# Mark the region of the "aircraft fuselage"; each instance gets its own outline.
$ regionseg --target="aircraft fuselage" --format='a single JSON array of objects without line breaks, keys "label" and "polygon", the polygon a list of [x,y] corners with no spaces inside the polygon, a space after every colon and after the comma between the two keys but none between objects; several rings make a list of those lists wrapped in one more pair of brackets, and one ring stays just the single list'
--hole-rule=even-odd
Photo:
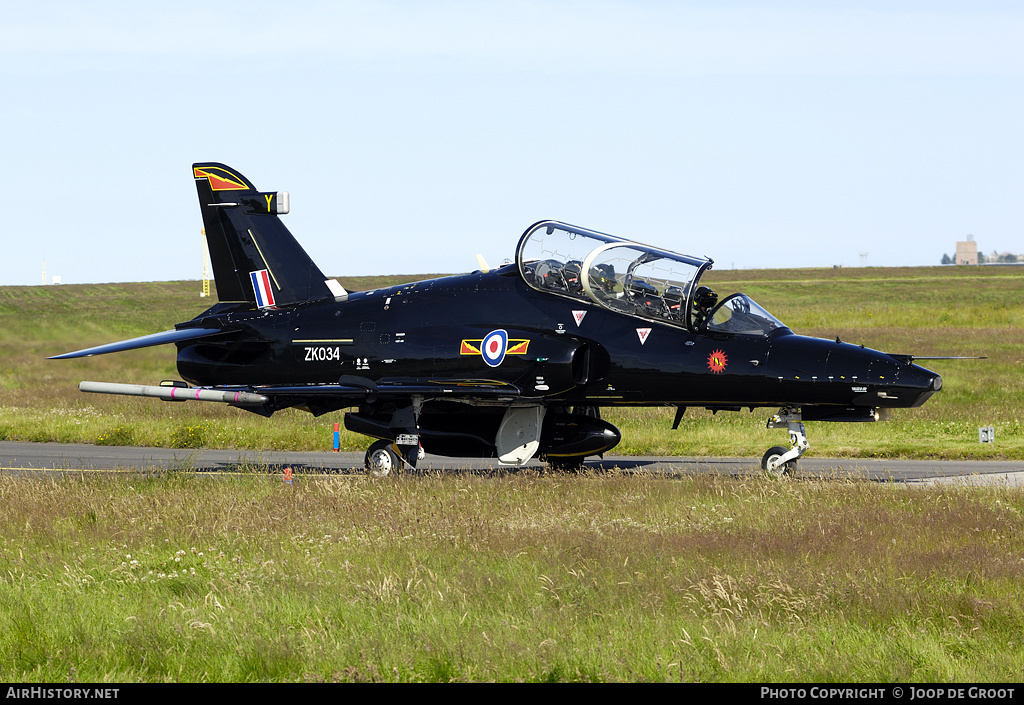
[{"label": "aircraft fuselage", "polygon": [[67,359],[175,343],[181,381],[167,379],[158,386],[81,382],[87,392],[227,403],[266,416],[293,407],[318,415],[346,409],[345,427],[378,439],[366,453],[369,470],[383,475],[402,464],[413,466],[422,451],[455,456],[496,456],[503,464],[520,465],[535,456],[568,467],[615,447],[620,431],[599,416],[601,407],[632,405],[677,407],[676,426],[688,406],[720,410],[778,406],[768,427],[789,429],[791,448],[770,447],[761,462],[770,473],[788,469],[808,447],[802,420],[875,421],[889,408],[919,406],[942,386],[938,375],[912,363],[912,356],[887,354],[846,343],[798,336],[744,293],[720,297],[700,280],[714,261],[551,220],[535,222],[520,237],[513,262],[498,269],[354,293],[324,275],[280,220],[291,208],[287,192],[262,192],[236,170],[215,162],[201,162],[192,169],[220,303],[175,329],[55,356]]},{"label": "aircraft fuselage", "polygon": [[[311,385],[336,383],[343,374],[371,379],[427,377],[440,381],[492,381],[516,386],[524,397],[562,405],[662,405],[759,407],[797,405],[880,407],[920,406],[942,384],[937,374],[880,352],[845,343],[795,335],[785,327],[761,337],[686,331],[676,326],[614,312],[581,302],[557,299],[524,285],[511,265],[496,271],[455,276],[348,295],[346,300],[317,302],[274,310],[219,304],[192,323],[209,326],[208,315],[248,333],[221,344],[215,339],[179,344],[178,369],[183,378],[196,385]],[[488,364],[478,346],[495,329],[507,334],[504,356],[497,365]]]}]

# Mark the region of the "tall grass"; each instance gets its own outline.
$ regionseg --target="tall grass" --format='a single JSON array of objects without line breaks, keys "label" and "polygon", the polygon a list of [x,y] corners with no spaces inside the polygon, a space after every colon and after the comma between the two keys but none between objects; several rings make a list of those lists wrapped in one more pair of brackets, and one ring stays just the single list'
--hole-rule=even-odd
[{"label": "tall grass", "polygon": [[824,484],[737,479],[714,474],[671,478],[613,473],[565,478],[532,474],[407,476],[383,482],[357,477],[298,477],[292,485],[262,475],[214,479],[188,475],[94,477],[60,480],[0,477],[0,678],[6,681],[555,681],[986,682],[1018,680],[1024,666],[1024,620],[1018,587],[1024,574],[1024,497],[1014,490],[905,489],[839,478]]}]

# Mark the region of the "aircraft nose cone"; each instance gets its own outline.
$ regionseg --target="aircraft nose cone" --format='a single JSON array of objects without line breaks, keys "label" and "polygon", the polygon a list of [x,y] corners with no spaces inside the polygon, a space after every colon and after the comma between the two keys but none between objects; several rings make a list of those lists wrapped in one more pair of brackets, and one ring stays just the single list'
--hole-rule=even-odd
[{"label": "aircraft nose cone", "polygon": [[941,378],[938,374],[914,364],[910,364],[900,369],[898,376],[901,383],[934,391],[941,389],[942,383]]},{"label": "aircraft nose cone", "polygon": [[779,337],[773,340],[765,377],[780,382],[779,389],[791,399],[803,404],[836,404],[838,399],[858,407],[875,408],[918,407],[942,387],[941,377],[934,372],[911,363],[907,356],[893,355],[849,343],[792,335]]},{"label": "aircraft nose cone", "polygon": [[911,364],[902,368],[898,376],[898,385],[903,388],[918,391],[917,396],[911,402],[910,406],[915,407],[922,405],[930,396],[942,388],[942,380],[941,376],[931,371],[916,365]]}]

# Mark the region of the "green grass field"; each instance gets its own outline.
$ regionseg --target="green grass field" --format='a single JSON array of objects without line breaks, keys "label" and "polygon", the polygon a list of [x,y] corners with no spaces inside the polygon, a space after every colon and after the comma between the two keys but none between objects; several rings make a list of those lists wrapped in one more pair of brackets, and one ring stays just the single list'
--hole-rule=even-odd
[{"label": "green grass field", "polygon": [[[885,351],[923,355],[987,355],[989,359],[976,361],[931,361],[923,363],[943,375],[944,389],[920,409],[895,411],[891,422],[876,424],[808,423],[811,453],[820,457],[910,457],[1024,459],[1021,405],[1024,391],[1024,268],[1010,267],[887,268],[711,271],[706,278],[719,292],[745,291],[798,333],[854,342]],[[210,302],[200,298],[196,281],[44,287],[0,287],[0,439],[190,447],[320,450],[330,448],[333,423],[341,420],[341,413],[317,419],[293,410],[268,419],[216,404],[169,404],[147,399],[85,395],[76,389],[82,379],[153,384],[176,376],[173,345],[70,361],[48,361],[49,355],[167,329],[201,312]],[[671,430],[673,410],[658,408],[607,410],[604,415],[623,430],[623,440],[616,453],[759,457],[767,447],[788,442],[785,432],[763,428],[770,411],[713,414],[697,409],[689,410],[677,432]],[[342,281],[353,289],[373,288],[423,277],[373,277]],[[341,445],[347,450],[362,450],[368,440],[344,432]],[[992,425],[996,431],[996,443],[979,445],[977,428]]]},{"label": "green grass field", "polygon": [[[379,480],[364,476],[297,476],[293,485],[261,472],[216,478],[182,471],[156,475],[131,470],[117,474],[22,477],[0,474],[0,682],[398,682],[405,681],[889,683],[1018,682],[1024,667],[1024,610],[1019,597],[1024,571],[1024,494],[1013,488],[910,488],[839,477],[812,480],[583,472],[569,475],[529,472],[417,474]],[[921,409],[903,411],[886,424],[809,424],[813,454],[1017,458],[1024,456],[1020,421],[1024,271],[1011,267],[712,272],[718,291],[744,290],[799,333],[841,338],[897,353],[987,355],[989,360],[935,363],[945,388]],[[72,361],[47,361],[49,355],[169,328],[206,308],[194,282],[0,288],[0,439],[252,448],[327,449],[334,419],[287,412],[268,420],[215,404],[185,404],[81,394],[75,386],[82,379],[152,383],[175,376],[173,346]],[[666,409],[633,409],[608,415],[623,429],[626,453],[755,456],[785,438],[763,429],[765,414],[689,413],[675,433]],[[977,426],[996,426],[996,443],[978,444]],[[366,440],[345,435],[346,449],[363,449]]]},{"label": "green grass field", "polygon": [[1018,489],[915,489],[846,480],[808,482],[698,475],[671,478],[653,475],[412,475],[381,481],[366,477],[299,477],[292,486],[265,475],[214,478],[181,473],[164,476],[87,477],[66,481],[0,477],[0,680],[7,682],[469,681],[828,682],[1018,682],[1024,669],[1024,609],[1019,598],[1024,561],[1024,496]]}]

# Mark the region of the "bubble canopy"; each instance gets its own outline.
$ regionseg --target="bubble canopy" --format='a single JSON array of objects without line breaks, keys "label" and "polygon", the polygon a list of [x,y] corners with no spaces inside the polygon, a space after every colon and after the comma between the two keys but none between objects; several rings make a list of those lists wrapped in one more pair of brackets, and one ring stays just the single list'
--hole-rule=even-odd
[{"label": "bubble canopy", "polygon": [[524,281],[535,289],[593,303],[604,308],[695,330],[697,323],[693,320],[694,298],[700,276],[713,265],[712,259],[683,255],[555,221],[543,221],[530,227],[521,238],[517,249],[516,264]]}]

